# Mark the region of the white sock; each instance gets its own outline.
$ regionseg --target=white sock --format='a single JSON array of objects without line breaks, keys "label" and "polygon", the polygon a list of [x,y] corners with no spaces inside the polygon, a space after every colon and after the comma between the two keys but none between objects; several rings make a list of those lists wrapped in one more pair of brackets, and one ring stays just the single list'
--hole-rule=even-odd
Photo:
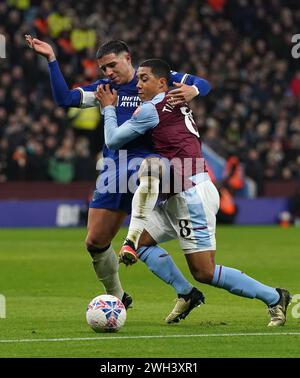
[{"label": "white sock", "polygon": [[117,297],[122,300],[123,295],[124,291],[121,285],[118,272],[119,265],[114,249],[111,244],[110,247],[105,251],[101,253],[96,254],[93,259],[93,263],[94,269],[99,280],[103,285],[105,289],[107,294],[113,295]]},{"label": "white sock", "polygon": [[131,220],[128,231],[127,238],[133,242],[137,249],[139,239],[144,229],[146,223],[157,201],[158,196],[159,192],[159,179],[156,177],[148,176],[144,176],[140,178],[140,183],[133,197],[132,206],[132,211]]}]

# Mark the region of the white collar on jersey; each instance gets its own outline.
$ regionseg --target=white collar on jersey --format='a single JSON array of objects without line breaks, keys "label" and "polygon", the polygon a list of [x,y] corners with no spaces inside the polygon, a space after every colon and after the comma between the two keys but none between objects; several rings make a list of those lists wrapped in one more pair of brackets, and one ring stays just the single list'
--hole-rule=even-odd
[{"label": "white collar on jersey", "polygon": [[147,103],[151,103],[155,105],[156,104],[160,102],[165,98],[166,94],[165,92],[162,92],[160,93],[155,96],[149,101],[145,101],[143,104]]}]

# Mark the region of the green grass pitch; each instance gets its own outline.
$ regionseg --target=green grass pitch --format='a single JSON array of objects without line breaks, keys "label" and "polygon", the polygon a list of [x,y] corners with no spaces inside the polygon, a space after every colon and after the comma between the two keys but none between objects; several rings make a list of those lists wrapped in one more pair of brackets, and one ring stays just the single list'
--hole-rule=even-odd
[{"label": "green grass pitch", "polygon": [[[164,319],[174,305],[175,292],[151,273],[141,261],[131,267],[120,266],[120,274],[124,288],[134,297],[134,307],[128,311],[126,325],[116,334],[96,334],[86,325],[85,310],[88,303],[94,296],[101,294],[103,290],[96,279],[89,256],[84,247],[85,229],[22,229],[17,230],[0,230],[0,293],[6,297],[6,318],[0,318],[0,357],[142,357],[146,358],[155,357],[300,357],[300,319],[291,314],[300,314],[300,308],[293,310],[294,303],[288,308],[288,321],[284,327],[270,329],[266,326],[269,320],[266,306],[258,300],[251,300],[231,295],[222,290],[197,283],[191,277],[177,241],[165,243],[165,247],[188,278],[206,294],[206,304],[192,311],[185,320],[173,325],[165,324]],[[300,228],[283,229],[276,227],[219,227],[217,234],[217,262],[240,269],[249,275],[271,286],[288,288],[292,294],[300,293]],[[122,228],[113,245],[118,252],[126,231]]]}]

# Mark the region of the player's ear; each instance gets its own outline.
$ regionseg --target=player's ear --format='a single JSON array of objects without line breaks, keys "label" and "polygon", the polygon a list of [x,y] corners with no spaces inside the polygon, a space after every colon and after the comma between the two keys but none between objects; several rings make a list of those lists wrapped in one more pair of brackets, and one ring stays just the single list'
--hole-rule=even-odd
[{"label": "player's ear", "polygon": [[168,86],[168,82],[166,78],[162,77],[159,79],[159,80],[161,87],[167,87]]},{"label": "player's ear", "polygon": [[130,63],[131,63],[131,55],[127,52],[125,52],[124,56],[127,62]]}]

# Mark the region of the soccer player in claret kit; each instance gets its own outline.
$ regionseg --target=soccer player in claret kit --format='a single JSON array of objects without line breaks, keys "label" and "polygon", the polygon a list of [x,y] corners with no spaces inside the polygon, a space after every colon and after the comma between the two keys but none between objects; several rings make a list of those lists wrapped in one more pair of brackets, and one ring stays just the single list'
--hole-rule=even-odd
[{"label": "soccer player in claret kit", "polygon": [[[105,145],[103,149],[103,169],[101,169],[94,194],[90,204],[88,218],[88,231],[86,241],[86,247],[92,258],[94,269],[99,280],[104,285],[106,292],[121,299],[127,309],[133,300],[123,289],[120,281],[118,272],[119,264],[111,243],[130,211],[133,193],[127,190],[123,191],[120,183],[127,183],[138,167],[130,169],[129,167],[133,159],[137,158],[141,160],[154,153],[148,145],[149,138],[142,135],[135,140],[122,145],[122,152],[118,151],[118,147],[110,148]],[[99,106],[94,93],[99,84],[108,84],[110,88],[116,90],[118,95],[118,103],[116,107],[116,121],[119,126],[131,117],[140,102],[138,97],[136,73],[132,65],[128,46],[122,41],[112,41],[100,46],[96,56],[97,62],[106,77],[86,86],[70,90],[67,85],[61,72],[52,47],[47,43],[26,34],[26,40],[29,46],[37,53],[45,57],[48,62],[53,96],[57,105],[65,107],[84,107]],[[184,298],[186,305],[191,310],[202,303],[203,294],[190,283],[186,279],[179,270],[171,257],[160,247],[156,245],[150,255],[144,254],[139,257],[154,274],[173,287],[180,298]],[[174,97],[190,101],[197,95],[204,96],[210,91],[211,85],[204,79],[190,75],[173,72],[170,79],[170,85],[177,81]],[[105,187],[105,179],[109,181],[109,186]],[[121,160],[120,156],[126,156]]]},{"label": "soccer player in claret kit", "polygon": [[[271,319],[268,326],[279,326],[285,324],[287,307],[291,299],[289,292],[284,289],[269,287],[253,279],[237,269],[215,264],[216,243],[215,239],[216,215],[219,205],[219,195],[206,170],[202,157],[200,140],[188,105],[176,105],[177,101],[167,96],[170,70],[166,62],[158,59],[152,59],[142,63],[138,70],[138,92],[143,103],[130,120],[118,127],[116,122],[115,109],[116,92],[102,86],[98,88],[97,97],[104,111],[105,117],[105,133],[106,143],[113,148],[115,146],[121,147],[123,143],[127,143],[150,131],[154,151],[164,158],[171,160],[177,158],[182,162],[188,158],[192,158],[192,163],[186,172],[182,164],[173,167],[173,175],[179,177],[179,182],[183,183],[182,190],[169,193],[169,197],[154,208],[159,192],[159,178],[163,169],[160,159],[156,157],[146,159],[142,165],[139,174],[141,185],[135,193],[133,201],[133,217],[127,238],[120,254],[120,260],[128,265],[133,264],[142,254],[150,254],[156,243],[178,238],[193,277],[200,282],[224,289],[233,294],[248,298],[257,298],[267,305]],[[190,312],[184,300],[179,299],[174,309],[167,319],[167,322],[177,322]]]}]

